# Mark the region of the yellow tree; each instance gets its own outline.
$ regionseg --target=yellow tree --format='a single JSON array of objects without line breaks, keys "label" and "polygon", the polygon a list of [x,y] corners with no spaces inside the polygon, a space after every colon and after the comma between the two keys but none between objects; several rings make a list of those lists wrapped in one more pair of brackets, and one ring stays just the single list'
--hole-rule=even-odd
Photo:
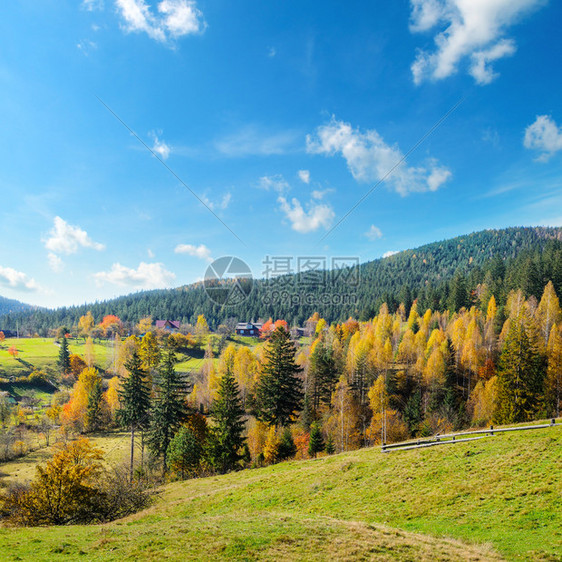
[{"label": "yellow tree", "polygon": [[336,448],[338,452],[346,451],[356,449],[359,445],[360,437],[358,426],[360,422],[359,413],[359,406],[345,376],[341,376],[333,394],[331,404],[332,408],[326,426],[327,431],[334,436]]},{"label": "yellow tree", "polygon": [[87,337],[85,345],[84,356],[85,362],[88,367],[93,367],[95,362],[95,350],[93,341],[91,337]]},{"label": "yellow tree", "polygon": [[105,399],[108,405],[112,420],[115,421],[116,413],[118,411],[120,402],[119,401],[119,395],[120,381],[119,377],[116,376],[109,380],[107,392],[106,390],[105,394]]},{"label": "yellow tree", "polygon": [[369,429],[370,439],[373,443],[390,443],[400,441],[407,438],[408,432],[407,426],[401,418],[400,414],[389,406],[389,397],[386,389],[385,378],[381,375],[370,388],[368,396],[372,415],[371,425]]},{"label": "yellow tree", "polygon": [[243,405],[245,408],[247,398],[253,391],[256,383],[259,370],[257,359],[251,350],[245,346],[241,346],[236,352],[234,360],[233,372],[239,387]]},{"label": "yellow tree", "polygon": [[467,408],[472,420],[473,425],[478,426],[488,425],[492,420],[495,411],[498,393],[498,376],[494,376],[487,381],[479,381],[472,392],[467,404]]},{"label": "yellow tree", "polygon": [[146,316],[148,317],[141,318],[138,323],[137,326],[137,330],[139,334],[144,334],[149,331],[151,330],[152,324],[152,317],[150,316]]},{"label": "yellow tree", "polygon": [[544,343],[545,346],[548,345],[548,341],[551,333],[552,328],[555,324],[559,323],[562,317],[562,313],[558,297],[555,291],[552,281],[549,281],[545,288],[540,302],[536,312],[536,316]]},{"label": "yellow tree", "polygon": [[92,313],[89,310],[86,315],[82,316],[79,320],[79,326],[82,337],[88,337],[94,327],[95,323]]},{"label": "yellow tree", "polygon": [[139,349],[139,356],[141,359],[143,369],[148,373],[152,373],[158,366],[160,362],[161,354],[160,348],[157,341],[152,332],[148,332],[142,337]]},{"label": "yellow tree", "polygon": [[561,414],[562,394],[562,323],[552,327],[547,350],[548,363],[546,380],[545,381],[545,398],[549,409],[549,413],[559,418]]}]

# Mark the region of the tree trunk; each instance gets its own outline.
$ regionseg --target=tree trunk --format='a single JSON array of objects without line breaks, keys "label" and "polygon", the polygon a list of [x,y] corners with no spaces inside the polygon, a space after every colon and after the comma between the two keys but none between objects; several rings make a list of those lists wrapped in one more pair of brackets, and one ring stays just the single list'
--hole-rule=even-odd
[{"label": "tree trunk", "polygon": [[134,461],[134,446],[135,432],[135,428],[133,425],[131,428],[131,440],[130,461],[130,479],[131,483],[133,481]]}]

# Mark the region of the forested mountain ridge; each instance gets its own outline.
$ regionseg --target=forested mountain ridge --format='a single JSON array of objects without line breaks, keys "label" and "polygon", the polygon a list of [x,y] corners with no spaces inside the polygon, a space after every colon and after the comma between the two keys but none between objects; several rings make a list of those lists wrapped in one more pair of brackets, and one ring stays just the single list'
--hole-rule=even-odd
[{"label": "forested mountain ridge", "polygon": [[551,280],[560,295],[562,291],[562,227],[514,227],[500,230],[485,230],[403,251],[389,257],[360,264],[358,280],[350,285],[349,277],[327,272],[322,282],[314,284],[301,283],[302,277],[295,275],[285,277],[282,283],[256,279],[252,292],[244,302],[234,307],[221,307],[209,299],[201,283],[166,290],[144,291],[102,302],[53,310],[35,310],[5,315],[0,321],[6,328],[14,327],[17,320],[29,333],[44,333],[50,328],[62,325],[73,325],[90,309],[98,323],[106,314],[115,314],[126,322],[136,322],[143,317],[180,320],[185,323],[194,323],[198,314],[204,314],[213,328],[232,317],[244,320],[273,317],[283,318],[291,324],[301,324],[316,311],[329,321],[342,321],[351,316],[364,320],[373,317],[383,302],[387,302],[391,311],[402,301],[408,306],[417,297],[420,309],[446,310],[477,304],[482,297],[482,291],[494,295],[501,308],[510,289],[521,288],[527,296],[540,297],[546,283]]},{"label": "forested mountain ridge", "polygon": [[16,300],[10,299],[0,296],[0,316],[15,312],[30,310],[32,308],[31,306]]}]

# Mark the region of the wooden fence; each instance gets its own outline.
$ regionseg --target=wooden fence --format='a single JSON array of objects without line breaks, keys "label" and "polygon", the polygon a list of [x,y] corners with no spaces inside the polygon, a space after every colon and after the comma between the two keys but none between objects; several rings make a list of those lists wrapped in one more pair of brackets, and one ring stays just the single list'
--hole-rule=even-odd
[{"label": "wooden fence", "polygon": [[400,451],[421,448],[472,441],[487,438],[504,432],[532,430],[545,428],[562,427],[562,423],[557,424],[554,418],[548,424],[544,424],[503,428],[495,428],[492,426],[479,430],[475,430],[464,432],[439,435],[391,444],[383,444],[381,448],[383,452],[387,452]]}]

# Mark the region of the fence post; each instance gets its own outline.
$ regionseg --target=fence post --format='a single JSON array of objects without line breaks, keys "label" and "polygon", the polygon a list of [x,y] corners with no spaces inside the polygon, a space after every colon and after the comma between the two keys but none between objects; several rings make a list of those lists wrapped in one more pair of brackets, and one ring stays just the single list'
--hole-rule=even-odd
[{"label": "fence post", "polygon": [[493,432],[493,425],[491,425],[490,428],[490,433],[491,435],[495,434]]}]

